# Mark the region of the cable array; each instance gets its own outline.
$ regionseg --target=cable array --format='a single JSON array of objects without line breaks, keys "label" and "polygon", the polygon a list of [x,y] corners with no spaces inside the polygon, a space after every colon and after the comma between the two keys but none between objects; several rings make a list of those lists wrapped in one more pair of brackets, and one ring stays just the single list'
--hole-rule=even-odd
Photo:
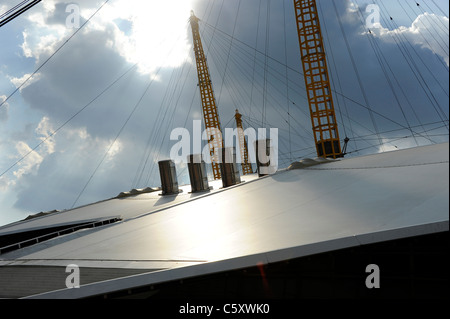
[{"label": "cable array", "polygon": [[[218,100],[220,113],[228,120],[223,128],[235,125],[232,114],[239,109],[246,128],[279,128],[279,167],[286,167],[294,160],[304,157],[315,157],[314,137],[311,131],[305,86],[299,60],[292,58],[291,46],[298,50],[297,39],[290,39],[287,35],[293,27],[292,14],[287,14],[292,8],[292,1],[282,0],[282,15],[278,17],[274,9],[281,2],[260,1],[253,8],[256,15],[251,41],[240,39],[237,26],[246,17],[243,13],[246,3],[238,0],[232,21],[232,32],[225,31],[219,23],[226,11],[224,7],[225,0],[220,2],[209,0],[206,4],[200,24],[200,31],[215,87],[219,88]],[[337,107],[338,123],[352,142],[349,156],[391,145],[397,147],[397,142],[412,138],[415,144],[434,143],[447,138],[449,129],[448,105],[439,98],[443,95],[449,96],[447,86],[439,81],[428,60],[422,58],[418,47],[413,44],[401,33],[390,33],[392,42],[412,76],[411,79],[430,106],[429,118],[422,119],[416,102],[409,95],[410,89],[403,83],[386,53],[384,42],[364,26],[364,14],[357,0],[350,1],[358,8],[357,14],[361,25],[352,27],[365,31],[360,38],[372,50],[379,73],[392,95],[392,104],[399,112],[398,118],[387,114],[370,99],[356,51],[350,38],[354,31],[342,17],[342,7],[333,0],[331,8],[335,15],[331,16],[319,2],[319,12],[324,33],[325,49],[330,65],[332,90]],[[169,140],[170,130],[176,127],[187,127],[195,112],[200,110],[199,94],[195,77],[194,52],[190,52],[180,67],[171,70],[157,111],[148,127],[139,160],[135,164],[135,173],[128,182],[132,188],[158,183],[157,161],[167,157],[172,141]],[[431,47],[431,38],[442,51],[448,53],[448,40],[440,35],[448,35],[448,25],[433,20],[430,15],[446,14],[435,2],[399,2],[399,6],[413,23],[413,16],[422,15],[426,22],[418,35]],[[126,129],[131,118],[137,115],[154,82],[154,77],[149,79],[147,84],[121,123],[106,151],[99,155],[99,160],[73,203],[72,208],[76,205],[95,177],[111,149]],[[333,31],[341,36],[349,61],[347,73],[352,73],[356,79],[354,86],[362,96],[362,102],[345,91],[344,77],[339,74],[340,65],[332,36]],[[123,72],[88,103],[83,106],[54,131],[3,172],[0,177],[7,173],[84,111],[101,96],[105,94],[135,68],[136,64]],[[1,103],[0,107],[51,60],[89,21],[109,1],[105,1],[80,27],[12,93]],[[396,17],[390,14],[390,7],[383,1],[373,0],[380,7],[383,26],[392,30],[400,29]],[[272,53],[275,34],[274,29],[276,18],[284,24],[279,28],[284,34],[282,40],[284,47],[279,50],[278,55]],[[435,64],[448,74],[448,66],[435,53]],[[361,111],[367,115],[363,119],[354,115],[355,110]],[[178,172],[179,177],[184,176],[187,171],[185,167]],[[381,120],[391,126],[380,127]],[[160,73],[162,66],[155,73]]]}]

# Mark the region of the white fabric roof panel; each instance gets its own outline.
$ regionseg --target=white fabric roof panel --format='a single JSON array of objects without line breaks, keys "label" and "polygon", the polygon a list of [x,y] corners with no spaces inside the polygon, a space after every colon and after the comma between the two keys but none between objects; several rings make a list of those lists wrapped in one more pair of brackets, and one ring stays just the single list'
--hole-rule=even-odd
[{"label": "white fabric roof panel", "polygon": [[[140,215],[160,210],[205,194],[206,193],[191,193],[191,185],[183,185],[179,188],[183,191],[177,196],[160,196],[161,191],[119,198],[114,198],[72,209],[46,215],[27,220],[20,221],[0,227],[0,236],[12,233],[29,231],[38,229],[63,226],[93,221],[113,217],[119,216],[123,219],[127,219],[136,217]],[[222,181],[214,181],[210,182],[213,191],[222,188]],[[257,178],[257,174],[254,174],[242,177],[245,182]]]},{"label": "white fabric roof panel", "polygon": [[[448,230],[449,190],[448,143],[342,160],[298,170],[287,170],[253,181],[198,197],[158,212],[146,214],[117,223],[72,234],[66,237],[52,240],[20,250],[0,255],[0,265],[53,264],[66,265],[71,262],[81,266],[112,267],[141,267],[156,268],[155,263],[164,264],[168,269],[181,268],[186,269],[185,274],[218,271],[228,267],[241,268],[262,258],[262,262],[280,260],[372,242]],[[173,275],[162,276],[159,271],[146,277],[148,281],[156,281]],[[94,213],[105,202],[84,207]],[[83,294],[79,289],[70,294]],[[141,201],[129,201],[139,206]]]}]

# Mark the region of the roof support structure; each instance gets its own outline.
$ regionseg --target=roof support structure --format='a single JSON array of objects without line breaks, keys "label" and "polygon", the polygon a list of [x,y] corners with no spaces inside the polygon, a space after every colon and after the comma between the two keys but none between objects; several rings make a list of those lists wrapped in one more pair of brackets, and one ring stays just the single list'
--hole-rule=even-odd
[{"label": "roof support structure", "polygon": [[235,117],[238,134],[239,145],[240,149],[241,161],[243,175],[245,175],[253,173],[251,163],[249,162],[249,158],[247,142],[245,139],[244,131],[242,121],[242,115],[238,112],[240,111],[236,110]]},{"label": "roof support structure", "polygon": [[220,167],[218,153],[219,149],[223,148],[223,141],[217,107],[206,57],[203,48],[200,36],[198,18],[191,12],[190,22],[192,31],[197,70],[199,83],[198,84],[200,90],[201,96],[203,114],[205,125],[205,129],[208,136],[208,142],[210,150],[211,161],[214,178],[216,180],[221,178]]},{"label": "roof support structure", "polygon": [[339,137],[332,96],[326,59],[316,3],[316,0],[294,0],[294,3],[303,71],[310,109],[312,125],[317,153],[319,157],[329,157],[333,158],[342,157]]}]

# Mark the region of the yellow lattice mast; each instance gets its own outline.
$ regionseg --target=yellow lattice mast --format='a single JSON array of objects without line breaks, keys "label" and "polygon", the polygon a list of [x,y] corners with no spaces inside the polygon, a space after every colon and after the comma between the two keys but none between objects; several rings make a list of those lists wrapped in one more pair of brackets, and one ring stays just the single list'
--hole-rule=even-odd
[{"label": "yellow lattice mast", "polygon": [[214,179],[221,179],[220,167],[217,154],[223,146],[223,142],[219,118],[210,75],[200,36],[198,19],[191,10],[190,22],[193,36],[194,49],[198,76],[199,81],[198,85],[200,89],[205,129],[209,137],[209,143],[212,167]]},{"label": "yellow lattice mast", "polygon": [[242,123],[242,115],[236,110],[235,118],[236,122],[236,128],[237,126],[239,144],[241,157],[241,162],[243,175],[245,175],[253,173],[251,164],[249,161],[247,142],[245,139],[244,131]]},{"label": "yellow lattice mast", "polygon": [[330,157],[335,158],[343,156],[341,150],[337,125],[329,79],[328,71],[323,42],[317,9],[316,0],[294,0],[296,18],[301,56],[304,76],[310,109],[312,123],[317,153],[319,157]]}]

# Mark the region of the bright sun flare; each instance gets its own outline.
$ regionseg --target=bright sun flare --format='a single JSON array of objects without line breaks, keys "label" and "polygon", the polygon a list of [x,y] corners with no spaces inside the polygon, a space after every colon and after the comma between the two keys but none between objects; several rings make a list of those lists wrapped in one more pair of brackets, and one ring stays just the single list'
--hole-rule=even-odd
[{"label": "bright sun flare", "polygon": [[138,62],[140,71],[146,73],[153,73],[160,67],[176,67],[181,65],[189,55],[190,46],[187,29],[192,4],[192,0],[177,0],[163,1],[159,0],[143,1],[136,1],[120,1],[113,8],[116,16],[131,22],[131,29],[128,34],[127,45],[122,53],[130,62]]}]

